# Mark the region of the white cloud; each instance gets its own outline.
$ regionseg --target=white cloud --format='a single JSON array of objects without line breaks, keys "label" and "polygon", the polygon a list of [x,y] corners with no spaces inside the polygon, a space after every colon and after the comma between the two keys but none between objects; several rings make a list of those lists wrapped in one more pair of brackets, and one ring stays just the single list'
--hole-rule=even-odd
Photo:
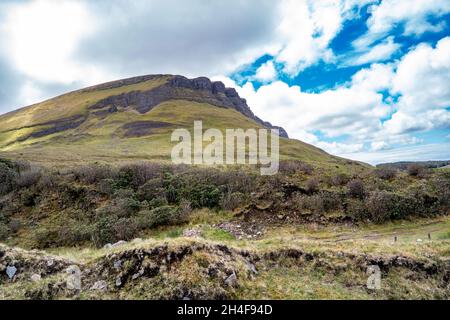
[{"label": "white cloud", "polygon": [[44,82],[72,83],[75,79],[89,78],[94,82],[108,79],[101,75],[99,69],[86,67],[75,61],[72,56],[83,36],[87,35],[95,29],[94,19],[83,3],[70,1],[47,1],[41,0],[11,7],[2,26],[2,32],[8,56],[17,70],[29,77]]},{"label": "white cloud", "polygon": [[254,77],[257,80],[261,82],[268,82],[276,79],[277,77],[277,71],[274,65],[273,61],[268,61],[259,67]]},{"label": "white cloud", "polygon": [[330,61],[334,60],[334,53],[329,48],[329,44],[341,29],[345,20],[351,18],[352,11],[357,7],[363,5],[369,1],[358,2],[341,0],[342,1],[326,0],[321,1],[291,0],[284,0],[281,5],[281,22],[278,28],[278,36],[280,40],[281,49],[276,58],[277,62],[285,64],[284,72],[294,76],[308,66],[312,65],[321,60]]},{"label": "white cloud", "polygon": [[[329,152],[341,155],[353,153],[360,154],[369,144],[371,152],[377,152],[404,145],[412,145],[424,142],[414,136],[416,132],[427,131],[439,128],[450,128],[450,112],[446,109],[450,104],[450,38],[444,38],[433,48],[428,45],[421,45],[407,53],[398,63],[382,64],[374,64],[357,72],[349,83],[317,93],[304,92],[299,86],[291,86],[281,81],[261,86],[257,91],[249,81],[242,87],[237,87],[240,94],[248,100],[249,104],[257,115],[285,128],[292,137],[311,143]],[[319,131],[330,139],[349,135],[349,139],[339,143],[322,141],[313,133]],[[399,96],[397,100],[385,100],[382,93],[390,92]],[[381,119],[390,118],[383,123]]]},{"label": "white cloud", "polygon": [[355,41],[354,44],[357,48],[366,48],[375,41],[385,37],[393,28],[403,24],[403,34],[412,36],[420,35],[426,32],[437,32],[442,30],[445,26],[444,20],[434,24],[428,21],[430,16],[439,17],[450,12],[450,2],[447,0],[413,0],[382,0],[384,1],[370,7],[371,15],[367,22],[368,30],[366,34]]},{"label": "white cloud", "polygon": [[389,147],[390,147],[388,143],[384,141],[375,141],[371,143],[371,148],[373,151],[377,151],[389,149]]},{"label": "white cloud", "polygon": [[359,65],[388,60],[392,57],[392,55],[400,49],[400,45],[394,42],[394,37],[389,37],[381,43],[369,48],[363,52],[359,51],[352,53],[350,57],[346,59],[344,64],[356,66]]},{"label": "white cloud", "polygon": [[450,159],[450,143],[444,143],[442,144],[426,144],[416,145],[376,151],[367,151],[355,153],[344,153],[340,155],[344,157],[369,163],[374,164],[401,161],[416,161],[439,160],[446,160]]},{"label": "white cloud", "polygon": [[[339,154],[359,151],[363,149],[365,141],[375,132],[381,129],[380,117],[388,115],[391,110],[391,106],[385,103],[382,95],[376,91],[389,88],[393,74],[392,67],[385,65],[374,65],[369,69],[362,70],[355,75],[350,83],[344,86],[318,93],[303,92],[299,86],[290,86],[280,80],[267,85],[263,85],[257,91],[249,81],[242,88],[234,84],[242,96],[246,98],[255,113],[263,119],[269,119],[273,123],[284,127],[289,132],[290,136],[313,144],[330,152]],[[325,142],[320,140],[312,133],[318,130],[330,138],[337,137],[346,134],[351,134],[353,142],[348,143]],[[227,85],[234,85],[229,80]]]}]

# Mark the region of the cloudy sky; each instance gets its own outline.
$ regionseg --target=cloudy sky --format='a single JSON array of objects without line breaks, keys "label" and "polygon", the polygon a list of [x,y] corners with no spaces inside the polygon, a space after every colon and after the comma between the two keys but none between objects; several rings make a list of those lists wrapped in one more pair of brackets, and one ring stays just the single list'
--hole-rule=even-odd
[{"label": "cloudy sky", "polygon": [[286,128],[291,137],[300,139],[338,155],[373,163],[401,160],[450,159],[450,0],[320,0],[316,1],[298,0],[229,0],[225,1],[135,0],[0,0],[0,114],[71,90],[106,81],[137,75],[159,73],[183,74],[190,77],[205,76],[224,81],[227,85],[236,87],[259,117]]}]

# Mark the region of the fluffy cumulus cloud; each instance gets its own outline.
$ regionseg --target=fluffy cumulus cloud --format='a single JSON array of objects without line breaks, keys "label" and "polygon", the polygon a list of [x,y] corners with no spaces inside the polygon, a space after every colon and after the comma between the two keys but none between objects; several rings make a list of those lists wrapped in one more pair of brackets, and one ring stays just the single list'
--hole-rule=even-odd
[{"label": "fluffy cumulus cloud", "polygon": [[379,3],[371,6],[371,14],[367,22],[368,32],[353,43],[358,47],[366,47],[378,39],[382,38],[390,32],[394,28],[401,26],[403,30],[403,35],[412,35],[417,36],[427,32],[436,32],[440,31],[445,27],[447,22],[444,20],[438,20],[434,22],[430,21],[430,17],[438,18],[450,13],[450,2],[447,0],[416,0],[412,1],[398,0],[384,0]]},{"label": "fluffy cumulus cloud", "polygon": [[[316,93],[306,92],[296,85],[292,86],[280,81],[265,85],[256,90],[250,81],[241,87],[234,84],[242,95],[247,98],[257,115],[286,127],[292,136],[314,144],[332,153],[347,154],[353,153],[353,158],[363,155],[354,154],[365,150],[378,151],[391,149],[393,145],[414,145],[422,142],[414,133],[440,129],[449,130],[450,126],[450,85],[450,38],[446,37],[438,42],[435,47],[426,44],[420,45],[410,51],[398,62],[387,64],[374,64],[357,72],[347,84]],[[329,141],[329,137],[338,139],[343,135],[347,136],[346,142]],[[385,98],[386,92],[398,97],[394,100]]]},{"label": "fluffy cumulus cloud", "polygon": [[162,73],[182,74],[190,77],[207,76],[222,80],[229,86],[235,86],[259,117],[286,128],[292,137],[306,141],[335,154],[372,162],[384,158],[419,158],[417,151],[422,147],[430,152],[430,158],[450,157],[449,148],[436,149],[448,142],[450,123],[450,27],[447,22],[450,12],[450,2],[446,0],[321,0],[262,0],[257,3],[237,0],[209,2],[194,0],[185,3],[177,0],[97,0],[2,0],[0,4],[0,113],[47,98],[66,91],[110,80],[143,74]]},{"label": "fluffy cumulus cloud", "polygon": [[388,60],[400,49],[400,45],[394,42],[394,38],[392,36],[385,39],[385,40],[378,44],[372,47],[367,48],[362,50],[356,50],[347,57],[344,64],[351,66],[355,66],[362,65],[370,63],[379,62]]}]

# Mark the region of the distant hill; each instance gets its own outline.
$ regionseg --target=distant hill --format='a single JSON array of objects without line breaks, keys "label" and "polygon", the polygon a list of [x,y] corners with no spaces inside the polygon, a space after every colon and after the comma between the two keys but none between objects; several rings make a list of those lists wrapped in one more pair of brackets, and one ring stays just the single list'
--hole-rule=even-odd
[{"label": "distant hill", "polygon": [[424,167],[425,168],[440,168],[450,166],[450,160],[446,160],[448,161],[424,161],[412,162],[414,161],[406,162],[408,161],[400,162],[388,163],[378,164],[377,167],[384,167],[395,168],[401,170],[406,170],[409,166],[413,164],[417,164]]}]

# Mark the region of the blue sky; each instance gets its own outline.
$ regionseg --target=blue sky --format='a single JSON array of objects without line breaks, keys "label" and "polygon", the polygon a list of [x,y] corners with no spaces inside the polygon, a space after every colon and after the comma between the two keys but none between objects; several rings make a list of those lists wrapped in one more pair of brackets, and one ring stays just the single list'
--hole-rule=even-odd
[{"label": "blue sky", "polygon": [[207,76],[235,87],[256,114],[265,120],[286,128],[290,136],[315,145],[331,153],[372,163],[405,160],[429,160],[450,159],[450,0],[332,0],[312,1],[306,0],[218,1],[206,3],[200,0],[192,0],[189,4],[174,0],[87,1],[83,0],[5,0],[0,3],[0,114],[84,86],[135,75],[157,73],[183,74],[190,77]]}]

